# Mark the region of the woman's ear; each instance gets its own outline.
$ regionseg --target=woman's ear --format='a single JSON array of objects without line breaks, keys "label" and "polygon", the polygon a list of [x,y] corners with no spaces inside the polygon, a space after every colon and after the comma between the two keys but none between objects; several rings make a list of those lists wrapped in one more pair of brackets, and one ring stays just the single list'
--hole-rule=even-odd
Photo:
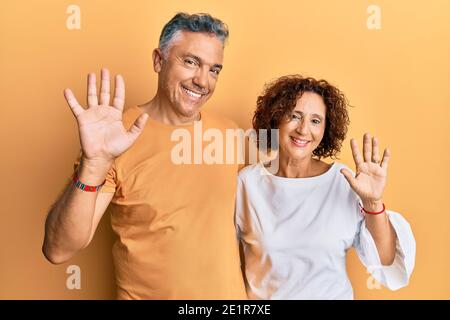
[{"label": "woman's ear", "polygon": [[153,65],[154,70],[156,73],[160,73],[162,66],[164,58],[163,54],[160,48],[155,48],[153,51],[152,55]]}]

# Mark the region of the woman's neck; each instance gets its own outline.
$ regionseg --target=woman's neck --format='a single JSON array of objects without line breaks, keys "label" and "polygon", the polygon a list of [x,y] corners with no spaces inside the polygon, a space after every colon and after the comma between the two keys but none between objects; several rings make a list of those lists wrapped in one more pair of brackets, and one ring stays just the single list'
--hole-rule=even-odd
[{"label": "woman's neck", "polygon": [[329,169],[329,165],[319,160],[308,157],[300,159],[297,159],[286,156],[286,157],[281,156],[279,160],[279,169],[276,175],[281,177],[292,178],[306,178],[316,176],[321,174],[325,172]]}]

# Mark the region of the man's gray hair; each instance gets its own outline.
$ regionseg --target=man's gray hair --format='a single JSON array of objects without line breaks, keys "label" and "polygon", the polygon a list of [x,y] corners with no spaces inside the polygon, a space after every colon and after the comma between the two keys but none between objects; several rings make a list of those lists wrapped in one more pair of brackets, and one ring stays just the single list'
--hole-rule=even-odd
[{"label": "man's gray hair", "polygon": [[159,41],[159,47],[166,58],[171,41],[182,31],[199,32],[214,34],[222,43],[224,46],[229,34],[227,25],[220,20],[211,16],[211,15],[204,13],[192,14],[182,13],[177,13],[164,27],[161,33]]}]

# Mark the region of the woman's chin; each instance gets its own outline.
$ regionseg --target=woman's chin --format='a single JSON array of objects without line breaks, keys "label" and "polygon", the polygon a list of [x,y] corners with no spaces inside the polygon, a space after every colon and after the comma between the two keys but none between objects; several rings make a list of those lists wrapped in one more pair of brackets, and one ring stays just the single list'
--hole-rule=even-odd
[{"label": "woman's chin", "polygon": [[290,147],[287,151],[283,152],[281,149],[280,154],[280,156],[285,157],[287,157],[293,160],[303,160],[307,158],[312,158],[312,152],[309,150],[304,149],[302,148]]}]

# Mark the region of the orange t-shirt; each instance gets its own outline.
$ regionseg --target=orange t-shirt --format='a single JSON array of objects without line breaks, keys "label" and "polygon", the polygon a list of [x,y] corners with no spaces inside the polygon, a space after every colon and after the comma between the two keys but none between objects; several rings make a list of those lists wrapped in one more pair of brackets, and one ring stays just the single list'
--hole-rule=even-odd
[{"label": "orange t-shirt", "polygon": [[[113,246],[113,255],[119,299],[245,299],[246,295],[240,266],[238,244],[235,231],[234,214],[236,183],[238,164],[194,164],[194,125],[182,126],[166,125],[149,118],[144,130],[133,146],[116,159],[108,174],[106,183],[100,192],[116,192],[110,206],[112,228],[119,238]],[[180,143],[179,139],[171,142],[171,136],[174,129],[183,129],[191,135],[192,164],[175,164],[172,160],[173,147]],[[203,132],[209,128],[217,129],[225,135],[225,128],[236,129],[236,125],[230,121],[203,111],[200,116]],[[128,129],[142,112],[140,108],[136,106],[125,110],[123,117],[124,126]],[[210,142],[203,142],[203,149]]]}]

